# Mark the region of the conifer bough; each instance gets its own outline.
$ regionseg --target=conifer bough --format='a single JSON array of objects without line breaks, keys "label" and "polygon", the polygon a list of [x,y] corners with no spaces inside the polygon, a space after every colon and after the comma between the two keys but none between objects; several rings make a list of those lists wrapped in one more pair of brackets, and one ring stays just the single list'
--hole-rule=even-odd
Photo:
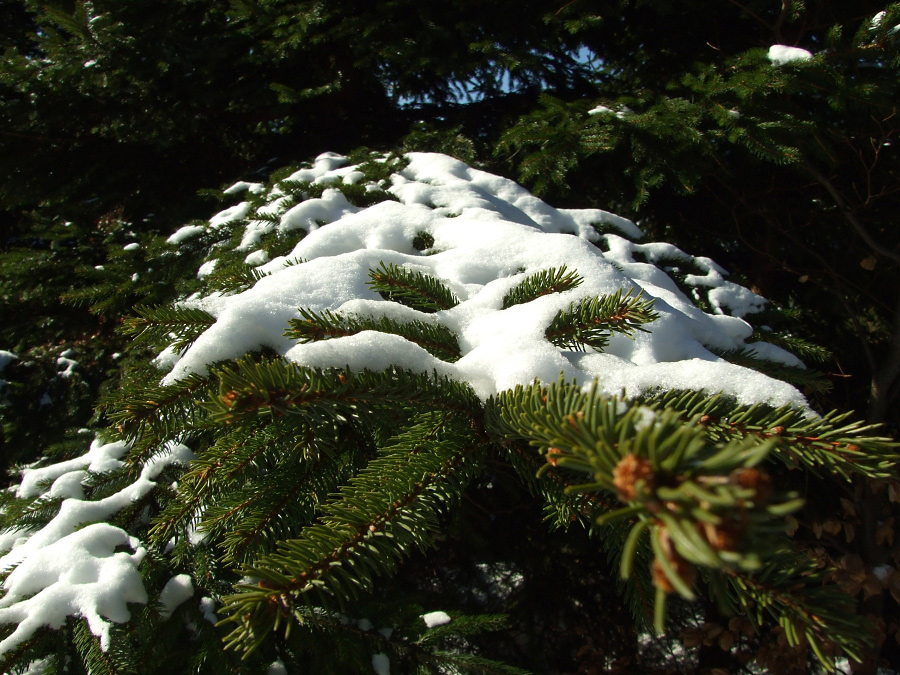
[{"label": "conifer bough", "polygon": [[[183,295],[174,305],[143,307],[123,326],[138,360],[148,345],[158,350],[152,367],[134,368],[101,408],[114,425],[85,457],[25,470],[24,482],[5,501],[6,578],[0,620],[12,626],[28,607],[30,620],[2,633],[0,648],[7,669],[74,658],[96,672],[146,671],[145,655],[164,643],[196,672],[258,672],[266,665],[355,673],[371,664],[432,672],[524,672],[478,654],[467,637],[503,628],[503,618],[478,607],[419,607],[441,599],[423,582],[403,579],[406,566],[440,553],[463,500],[472,500],[494,471],[508,472],[545,504],[547,520],[566,531],[583,525],[623,578],[623,597],[654,596],[634,617],[670,634],[679,619],[666,616],[667,598],[709,596],[727,612],[745,616],[758,636],[778,627],[791,645],[810,649],[829,669],[838,655],[857,657],[867,649],[869,633],[830,573],[785,533],[784,516],[802,507],[786,469],[808,470],[837,479],[892,476],[895,445],[841,416],[815,414],[799,389],[771,375],[804,366],[784,348],[791,340],[773,331],[772,343],[754,341],[754,317],[766,301],[729,280],[717,265],[664,244],[644,243],[634,223],[597,209],[556,210],[508,180],[476,170],[444,155],[371,156],[356,162],[328,152],[305,167],[276,172],[268,185],[241,183],[223,195],[247,195],[205,223],[190,223],[151,250],[160,262],[192,260],[198,276],[184,280]],[[130,611],[110,601],[107,587],[73,595],[72,587],[103,568],[93,556],[113,556],[129,581]],[[35,573],[35,564],[47,551],[72,552],[78,545],[81,572]],[[671,276],[652,260],[680,260],[692,274]],[[70,604],[51,612],[42,597],[72,597]],[[131,552],[99,547],[95,534]],[[731,364],[723,355],[754,354]]]}]

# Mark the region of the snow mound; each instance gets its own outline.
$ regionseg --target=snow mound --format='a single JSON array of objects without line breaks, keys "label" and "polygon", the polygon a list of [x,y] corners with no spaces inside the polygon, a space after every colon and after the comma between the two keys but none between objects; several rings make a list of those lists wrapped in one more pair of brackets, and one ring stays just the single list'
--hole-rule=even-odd
[{"label": "snow mound", "polygon": [[797,61],[804,61],[813,59],[813,54],[805,49],[783,45],[771,45],[767,53],[768,58],[773,64],[778,66]]},{"label": "snow mound", "polygon": [[[691,256],[667,243],[637,243],[643,233],[631,221],[598,209],[557,209],[540,200],[515,182],[474,168],[443,154],[410,153],[406,165],[382,180],[365,183],[365,173],[339,155],[325,153],[309,168],[298,171],[247,201],[227,208],[209,221],[207,233],[230,221],[235,254],[254,267],[259,280],[242,292],[198,293],[183,304],[206,310],[217,319],[184,353],[164,352],[156,362],[169,370],[162,384],[174,383],[193,373],[205,374],[212,363],[240,357],[253,349],[271,348],[292,362],[309,367],[348,367],[354,371],[395,367],[444,375],[470,384],[482,400],[519,384],[556,381],[561,375],[586,387],[596,382],[602,392],[633,395],[657,388],[682,388],[727,393],[742,403],[806,404],[795,387],[724,360],[715,354],[745,349],[754,331],[744,317],[763,308],[765,299],[726,279],[726,272],[709,259]],[[620,292],[651,300],[659,318],[632,337],[613,333],[603,354],[564,350],[548,342],[544,332],[556,315],[582,300]],[[445,362],[404,338],[371,330],[344,337],[300,344],[284,335],[289,322],[302,310],[439,325],[456,334],[462,354],[458,362]],[[455,307],[426,314],[381,297],[369,284],[371,269],[390,265],[436,278],[460,300]],[[564,266],[584,279],[578,287],[503,309],[504,295],[531,275]],[[288,253],[266,261],[265,238],[288,236],[299,240]],[[364,207],[353,204],[343,193],[348,187],[383,196],[383,200]],[[224,248],[213,246],[198,275],[207,278]],[[299,186],[316,196],[299,200],[289,192]],[[752,343],[757,354],[768,348]]]}]

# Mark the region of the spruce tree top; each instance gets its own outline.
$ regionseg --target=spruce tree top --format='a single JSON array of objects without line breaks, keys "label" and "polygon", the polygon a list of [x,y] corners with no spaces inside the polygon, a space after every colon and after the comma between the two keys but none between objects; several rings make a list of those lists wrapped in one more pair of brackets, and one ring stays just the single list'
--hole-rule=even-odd
[{"label": "spruce tree top", "polygon": [[[212,249],[201,271],[208,283],[219,283],[215,267],[239,256],[262,278],[246,291],[198,291],[179,306],[207,311],[217,319],[182,356],[169,349],[158,362],[173,369],[162,380],[168,385],[190,374],[205,374],[209,364],[267,347],[304,366],[380,370],[390,366],[443,375],[469,383],[482,399],[522,383],[575,379],[585,386],[596,379],[602,391],[635,395],[649,390],[679,388],[728,393],[742,403],[806,404],[802,395],[787,384],[728,363],[716,354],[741,352],[781,366],[803,369],[800,360],[768,341],[744,319],[764,308],[765,300],[725,278],[727,273],[709,259],[690,256],[668,243],[640,243],[641,231],[630,221],[597,209],[555,209],[507,179],[479,171],[445,155],[414,153],[400,160],[376,159],[361,167],[330,153],[321,155],[311,167],[294,171],[269,187],[240,183],[226,192],[244,194],[247,199],[224,210],[205,225],[190,225],[169,238],[176,245],[191,237],[240,239],[236,246]],[[593,298],[615,296],[618,307],[642,308],[644,314],[630,328],[614,333],[598,324],[594,341],[558,332],[554,324],[569,313],[591,313]],[[400,323],[417,322],[451,331],[460,342],[449,359],[398,335],[381,332],[367,323],[387,318]],[[364,322],[355,330],[337,329],[323,341],[284,330],[290,321],[303,325],[298,307],[317,316],[332,312]],[[288,242],[309,231],[295,246],[275,250],[274,241]],[[419,300],[417,284],[427,282],[433,295]],[[383,177],[373,180],[365,174],[377,167]],[[387,280],[393,274],[409,276],[405,282]]]},{"label": "spruce tree top", "polygon": [[[697,617],[684,607],[667,621],[667,597],[710,597],[725,615],[745,616],[758,647],[780,630],[796,655],[810,650],[829,668],[839,653],[855,658],[871,647],[871,635],[828,569],[784,534],[783,516],[802,506],[787,468],[836,479],[893,476],[895,445],[839,415],[817,416],[795,384],[810,393],[822,383],[784,347],[808,346],[782,331],[761,297],[730,281],[715,263],[662,243],[643,243],[636,224],[598,209],[556,210],[512,182],[438,154],[344,157],[326,152],[309,165],[275,172],[268,184],[241,182],[221,192],[231,203],[211,219],[187,224],[166,239],[130,236],[116,243],[107,272],[129,280],[177,276],[178,302],[137,308],[122,330],[132,337],[120,388],[101,402],[97,417],[111,425],[83,456],[26,468],[21,486],[1,494],[5,577],[0,605],[0,666],[19,672],[38,664],[55,673],[76,662],[90,672],[261,672],[267,665],[327,673],[421,669],[425,672],[523,672],[480,655],[469,637],[504,627],[491,608],[514,612],[520,587],[485,594],[464,584],[452,598],[408,572],[408,565],[503,568],[565,554],[546,540],[510,541],[492,530],[481,544],[471,521],[457,522],[463,504],[488,499],[487,518],[524,500],[541,500],[544,519],[583,549],[573,572],[601,564],[600,576],[628,579],[617,592],[638,626],[677,631]],[[501,475],[516,483],[508,498],[493,495]]]}]

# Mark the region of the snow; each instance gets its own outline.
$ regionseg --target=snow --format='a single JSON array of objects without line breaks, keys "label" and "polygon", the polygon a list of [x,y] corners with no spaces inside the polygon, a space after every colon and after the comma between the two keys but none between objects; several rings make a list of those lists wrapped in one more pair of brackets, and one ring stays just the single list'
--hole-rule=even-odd
[{"label": "snow", "polygon": [[171,578],[162,589],[159,599],[160,605],[160,615],[165,619],[169,618],[177,607],[194,595],[194,590],[191,577],[187,574],[180,574]]},{"label": "snow", "polygon": [[125,251],[134,251],[140,249],[140,244],[136,242],[132,242],[124,246],[123,249]]},{"label": "snow", "polygon": [[774,65],[779,66],[798,61],[804,61],[813,59],[813,54],[805,49],[783,45],[771,45],[767,53],[768,58]]},{"label": "snow", "polygon": [[[88,622],[91,632],[99,638],[103,649],[108,647],[110,622],[122,623],[131,619],[126,603],[146,603],[148,599],[138,568],[146,553],[138,540],[119,528],[106,523],[114,514],[147,494],[156,484],[153,480],[170,463],[188,464],[195,456],[185,445],[173,445],[146,462],[137,480],[108,497],[94,501],[84,501],[81,483],[89,471],[98,473],[122,467],[121,457],[129,450],[123,442],[103,443],[95,439],[86,455],[45,467],[26,469],[17,492],[18,497],[64,497],[57,515],[39,531],[15,530],[0,535],[0,550],[9,550],[0,559],[0,570],[14,568],[1,586],[5,594],[0,601],[0,623],[19,623],[14,632],[0,643],[0,655],[18,646],[42,626],[60,628],[68,616],[83,616]],[[191,583],[189,577],[182,575],[170,582],[161,599],[164,611],[184,601]],[[128,546],[133,552],[115,551],[122,546]]]},{"label": "snow", "polygon": [[435,611],[421,615],[421,617],[428,628],[432,628],[450,623],[452,619],[445,611]]},{"label": "snow", "polygon": [[390,661],[388,656],[382,652],[377,654],[373,654],[371,660],[373,669],[376,675],[390,675]]},{"label": "snow", "polygon": [[231,222],[240,220],[245,217],[249,211],[251,206],[249,202],[242,202],[220,212],[210,219],[209,224],[211,228],[216,229]]},{"label": "snow", "polygon": [[626,106],[620,106],[618,111],[603,105],[599,105],[588,111],[588,115],[599,115],[605,113],[613,113],[618,119],[623,119],[634,112]]},{"label": "snow", "polygon": [[198,268],[197,275],[198,278],[203,278],[211,274],[214,270],[218,262],[218,259],[214,259],[204,263]]},{"label": "snow", "polygon": [[19,358],[13,353],[9,351],[4,350],[0,350],[0,373],[13,361]]},{"label": "snow", "polygon": [[[0,654],[8,652],[29,638],[42,626],[61,628],[69,616],[80,615],[86,619],[92,633],[99,638],[103,650],[108,649],[110,622],[125,623],[131,616],[126,603],[147,603],[147,595],[137,568],[146,553],[136,540],[121,529],[105,523],[95,523],[36,549],[12,571],[3,584],[5,595],[0,601],[0,623],[18,623],[12,634],[0,642]],[[134,553],[114,551],[119,546],[129,546]]]},{"label": "snow", "polygon": [[[726,279],[728,273],[708,258],[694,257],[667,243],[636,243],[642,233],[631,221],[598,209],[555,209],[509,179],[474,169],[448,155],[411,152],[409,166],[392,176],[388,191],[400,201],[384,201],[364,209],[352,207],[338,190],[328,188],[321,197],[287,208],[280,188],[271,189],[262,208],[281,217],[278,224],[266,220],[266,226],[286,232],[297,226],[309,231],[287,255],[267,262],[259,245],[263,229],[249,211],[240,251],[249,251],[247,261],[268,275],[238,294],[213,293],[193,298],[190,303],[211,313],[217,320],[181,355],[167,350],[156,363],[170,370],[161,381],[169,385],[192,373],[206,373],[209,365],[266,346],[300,366],[382,370],[391,366],[447,376],[468,383],[483,400],[509,388],[534,381],[554,382],[562,375],[589,388],[595,380],[603,393],[635,395],[658,387],[701,389],[711,394],[723,391],[742,402],[807,405],[801,393],[790,385],[720,359],[711,352],[744,349],[754,329],[743,318],[764,307],[765,299]],[[572,352],[553,346],[543,334],[555,315],[581,300],[619,291],[652,300],[659,318],[633,337],[613,334],[603,354]],[[440,324],[457,334],[463,357],[455,363],[444,362],[400,336],[368,331],[342,338],[299,344],[283,335],[290,319],[298,317],[299,308]],[[435,277],[447,285],[460,300],[457,306],[428,315],[384,299],[368,286],[370,270],[389,263]],[[503,295],[531,274],[563,265],[585,279],[579,288],[547,296],[502,310]],[[355,172],[341,157],[327,152],[310,168],[296,172],[291,179],[326,182]],[[705,312],[654,262],[692,263],[684,283],[708,297],[713,312]],[[435,240],[429,255],[422,255],[411,243],[423,231]],[[755,343],[753,348],[783,362],[789,357],[776,348]],[[612,227],[613,232],[600,236],[594,226]],[[308,262],[287,266],[287,260],[300,258]]]},{"label": "snow", "polygon": [[[61,369],[57,374],[58,376],[66,378],[70,377],[74,373],[74,368],[78,365],[77,362],[64,355],[62,355],[57,358],[57,364]],[[64,354],[71,353],[71,350],[67,350]]]},{"label": "snow", "polygon": [[259,249],[248,254],[245,258],[245,263],[252,266],[260,266],[269,260],[269,255],[265,250]]},{"label": "snow", "polygon": [[252,194],[258,194],[262,192],[265,186],[261,183],[254,183],[242,181],[239,181],[222,192],[226,195],[240,194],[241,192],[248,191]]},{"label": "snow", "polygon": [[747,344],[747,350],[759,358],[792,367],[803,368],[805,367],[801,360],[789,352],[775,345],[763,342],[753,342]]},{"label": "snow", "polygon": [[215,612],[215,601],[210,597],[203,597],[200,601],[200,608],[205,620],[214,625],[218,622],[218,618]]},{"label": "snow", "polygon": [[127,451],[127,445],[122,442],[116,442],[104,444],[95,439],[91,444],[90,449],[85,455],[66,461],[54,464],[47,467],[27,469],[23,471],[23,478],[17,489],[17,496],[21,498],[36,497],[42,493],[41,484],[53,482],[71,472],[85,470],[97,473],[112,471],[119,468],[124,464],[119,460]]},{"label": "snow", "polygon": [[174,233],[167,239],[167,243],[175,245],[178,245],[190,238],[202,233],[205,231],[205,227],[194,225],[187,225],[182,227]]}]

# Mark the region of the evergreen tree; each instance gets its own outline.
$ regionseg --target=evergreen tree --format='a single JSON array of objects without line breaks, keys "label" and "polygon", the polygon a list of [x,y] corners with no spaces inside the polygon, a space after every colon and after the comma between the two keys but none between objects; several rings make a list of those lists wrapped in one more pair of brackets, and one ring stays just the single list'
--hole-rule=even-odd
[{"label": "evergreen tree", "polygon": [[[372,516],[376,502],[355,503],[377,485],[383,499],[407,488],[382,481],[373,472],[407,476],[391,464],[426,435],[436,449],[472,447],[474,467],[427,471],[450,481],[426,485],[412,511],[397,511],[399,529],[371,544],[387,557],[374,568],[364,552],[335,567],[363,571],[345,578],[342,571],[322,581],[334,598],[296,587],[255,591],[280,603],[278,630],[263,637],[272,616],[235,626],[237,651],[262,638],[248,669],[257,671],[277,657],[290,667],[321,658],[340,670],[418,663],[422,669],[487,668],[476,656],[542,671],[671,667],[663,653],[673,639],[697,649],[682,667],[741,669],[747,661],[792,673],[808,667],[803,643],[860,657],[853,672],[873,672],[877,663],[898,664],[897,500],[888,441],[876,440],[898,428],[900,361],[896,211],[897,3],[871,2],[0,2],[0,454],[4,468],[41,460],[51,484],[8,492],[4,523],[39,530],[56,516],[64,499],[101,503],[83,523],[104,523],[136,537],[94,530],[124,569],[138,566],[149,597],[132,608],[132,622],[113,625],[108,637],[82,608],[7,656],[14,669],[37,657],[49,669],[138,670],[146,663],[192,663],[218,673],[240,668],[208,620],[212,607],[233,591],[234,569],[260,562],[275,585],[284,569],[349,525],[347,504]],[[206,345],[222,318],[205,298],[260,291],[278,271],[260,265],[284,255],[301,269],[307,260],[290,255],[301,235],[337,214],[397,200],[416,201],[394,184],[405,160],[360,153],[349,160],[363,175],[326,183],[314,178],[339,169],[325,159],[299,170],[271,171],[276,157],[297,158],[365,143],[380,149],[436,150],[517,178],[547,199],[569,208],[600,204],[638,220],[650,238],[682,247],[637,243],[637,233],[611,216],[568,228],[628,270],[661,269],[672,290],[707,315],[736,314],[722,303],[724,270],[681,250],[712,256],[748,288],[770,298],[737,311],[755,328],[741,340],[702,343],[703,352],[800,387],[818,411],[863,409],[867,422],[886,423],[881,432],[826,415],[822,428],[794,410],[745,409],[726,396],[707,401],[706,392],[647,393],[627,403],[635,410],[669,410],[652,429],[672,431],[675,461],[649,452],[660,437],[641,435],[648,412],[632,412],[553,373],[537,373],[548,389],[498,389],[494,400],[467,392],[458,379],[373,368],[364,377],[341,361],[331,368],[283,369],[286,344],[332,347],[381,333],[388,354],[397,344],[416,344],[434,366],[462,362],[473,346],[460,327],[439,317],[467,305],[464,288],[427,264],[373,259],[354,288],[356,300],[403,306],[384,315],[297,302],[268,343],[243,342],[209,371],[159,385],[160,373],[196,342]],[[567,264],[511,267],[495,277],[522,275],[496,310],[572,297],[543,327],[542,339],[570,361],[614,365],[623,334],[640,340],[668,319],[625,286],[587,292],[596,279]],[[606,441],[573,424],[584,446],[545,434],[570,413],[603,420],[635,439],[631,455],[602,450]],[[759,601],[751,578],[789,587],[798,574],[809,584],[770,615],[747,609]],[[273,386],[316,386],[361,398],[348,408],[336,398],[299,415],[294,400]],[[389,235],[427,260],[449,245],[422,229]],[[778,489],[764,500],[733,492],[745,489],[738,476],[762,469]],[[644,621],[665,599],[669,638],[647,643]],[[806,501],[785,520],[787,548],[770,537],[776,517],[765,511],[794,505],[792,491]],[[432,627],[422,621],[434,598],[454,602],[451,623]],[[736,443],[733,432],[769,440],[765,460]],[[247,180],[226,195],[203,189],[240,175]],[[211,221],[193,219],[208,213],[211,198],[232,205]],[[365,599],[397,595],[395,616]],[[189,587],[206,596],[165,612]],[[716,499],[699,507],[690,499],[715,484]],[[367,620],[394,626],[396,640],[367,628]],[[827,617],[834,640],[802,615]],[[458,215],[452,203],[422,201],[447,216]],[[661,499],[676,520],[647,515]],[[682,470],[685,456],[718,474]],[[678,425],[699,415],[697,439]],[[198,525],[209,530],[207,550],[196,546]],[[216,458],[224,452],[228,475],[220,485]],[[827,378],[774,348],[787,350],[829,375]],[[567,407],[541,411],[537,400],[559,400]],[[752,548],[773,568],[753,570]],[[677,536],[693,522],[700,542]],[[299,504],[294,490],[311,489],[312,501]],[[204,488],[195,466],[209,468],[210,485]],[[164,448],[175,451],[171,462],[151,459]],[[557,530],[540,530],[543,508]],[[630,581],[619,590],[611,581],[625,571]]]},{"label": "evergreen tree", "polygon": [[[783,376],[814,392],[816,377],[779,345],[809,347],[787,333],[753,328],[765,300],[724,278],[718,265],[665,243],[641,243],[634,223],[599,210],[557,211],[513,183],[439,155],[381,156],[365,153],[350,160],[333,154],[275,173],[268,184],[241,182],[221,195],[240,199],[213,217],[143,244],[110,242],[111,258],[142,275],[147,266],[169,270],[179,301],[141,306],[121,327],[130,338],[121,386],[107,395],[98,412],[110,425],[81,456],[75,449],[30,467],[3,504],[7,572],[0,608],[4,665],[9,672],[262,672],[272,666],[294,671],[543,672],[592,668],[648,671],[763,668],[788,673],[871,658],[877,645],[842,576],[846,568],[815,541],[816,501],[805,484],[836,487],[865,477],[882,483],[894,476],[896,444],[844,415],[816,415]],[[82,297],[100,308],[126,294],[98,280]],[[889,567],[864,579],[876,593],[888,588],[896,573]],[[666,651],[678,641],[703,647],[678,661]],[[632,380],[628,398],[611,390]],[[571,376],[546,380],[553,367]]]}]

